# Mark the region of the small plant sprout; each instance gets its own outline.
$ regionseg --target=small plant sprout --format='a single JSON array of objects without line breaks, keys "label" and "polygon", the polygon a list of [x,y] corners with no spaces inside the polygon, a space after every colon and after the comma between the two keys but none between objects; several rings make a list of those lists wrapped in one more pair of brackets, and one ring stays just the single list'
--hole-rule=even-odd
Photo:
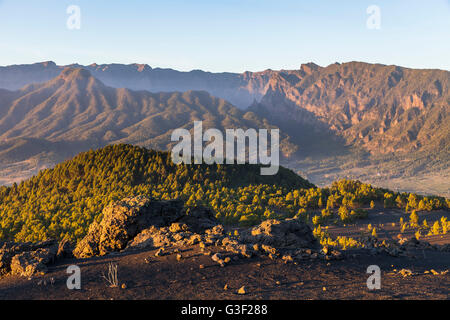
[{"label": "small plant sprout", "polygon": [[118,265],[111,262],[108,265],[108,271],[107,275],[103,274],[102,275],[102,276],[107,282],[111,288],[120,286],[119,285],[117,272],[118,268]]}]

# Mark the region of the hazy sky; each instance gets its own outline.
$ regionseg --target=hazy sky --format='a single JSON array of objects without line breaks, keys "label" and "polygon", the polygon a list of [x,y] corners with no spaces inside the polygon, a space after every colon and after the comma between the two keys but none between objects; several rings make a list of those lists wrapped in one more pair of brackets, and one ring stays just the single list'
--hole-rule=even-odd
[{"label": "hazy sky", "polygon": [[[393,64],[409,67],[450,69],[450,0],[379,0],[331,1],[251,0],[193,0],[189,1],[113,0],[0,0],[0,65],[16,64],[52,60],[59,64],[82,63],[146,63],[152,66],[167,67],[183,70],[201,69],[211,71],[256,71],[268,69],[296,69],[303,63],[312,61],[320,65],[327,65],[334,62],[359,61]],[[68,30],[66,23],[69,16],[66,11],[70,5],[78,5],[81,11],[81,28],[77,30]],[[370,15],[366,11],[371,4],[380,7],[380,29],[371,29],[366,26]]]}]

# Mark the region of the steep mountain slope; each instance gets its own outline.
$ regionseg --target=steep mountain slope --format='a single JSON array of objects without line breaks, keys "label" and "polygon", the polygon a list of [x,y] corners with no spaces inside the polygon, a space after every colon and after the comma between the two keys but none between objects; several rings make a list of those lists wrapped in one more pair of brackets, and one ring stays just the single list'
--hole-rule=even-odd
[{"label": "steep mountain slope", "polygon": [[[228,128],[274,128],[266,120],[251,112],[241,111],[224,100],[212,96],[206,92],[189,91],[184,93],[153,93],[108,87],[93,77],[86,69],[66,68],[56,78],[44,83],[28,85],[16,92],[2,91],[0,95],[2,106],[0,113],[0,152],[4,159],[26,160],[30,157],[33,149],[37,152],[59,152],[65,156],[72,150],[72,156],[76,152],[115,143],[130,143],[165,151],[171,144],[170,135],[173,129],[180,128],[192,129],[194,120],[202,120],[204,129],[212,127],[224,130]],[[282,135],[281,145],[287,156],[296,150],[295,145],[289,142],[289,137]],[[30,137],[36,145],[29,150]]]},{"label": "steep mountain slope", "polygon": [[272,77],[265,95],[259,103],[254,103],[249,110],[263,116],[286,131],[299,147],[301,159],[288,165],[295,168],[319,185],[326,185],[337,179],[344,178],[358,179],[381,186],[406,191],[449,196],[450,184],[450,105],[449,82],[450,72],[439,70],[417,70],[391,66],[353,62],[331,65],[325,68],[312,64],[303,65],[300,70],[280,72]]},{"label": "steep mountain slope", "polygon": [[265,115],[271,115],[281,121],[294,121],[301,125],[314,123],[313,127],[323,130],[329,130],[345,140],[345,144],[364,148],[374,154],[380,154],[404,152],[426,149],[435,150],[449,147],[450,139],[450,72],[439,70],[416,70],[392,66],[353,62],[342,64],[336,64],[323,68],[313,64],[303,65],[299,71],[281,71],[271,78],[267,92],[259,103],[253,106],[252,110],[264,109]]}]

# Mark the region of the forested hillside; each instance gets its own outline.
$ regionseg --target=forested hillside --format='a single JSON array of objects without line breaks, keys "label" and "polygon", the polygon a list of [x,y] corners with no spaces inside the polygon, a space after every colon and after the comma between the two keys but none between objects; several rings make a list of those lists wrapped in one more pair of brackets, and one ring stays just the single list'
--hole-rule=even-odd
[{"label": "forested hillside", "polygon": [[103,207],[112,201],[133,195],[148,195],[158,199],[170,199],[181,198],[186,201],[186,206],[205,205],[213,209],[217,216],[223,223],[230,224],[252,225],[268,218],[281,218],[295,215],[307,219],[313,210],[321,210],[324,217],[336,215],[341,220],[348,221],[360,215],[361,211],[356,209],[362,204],[367,204],[371,201],[384,201],[385,206],[399,206],[411,210],[415,208],[426,210],[449,207],[449,201],[439,197],[422,197],[412,194],[398,194],[355,181],[342,181],[334,183],[330,188],[318,188],[291,171],[281,167],[277,175],[271,176],[260,176],[260,165],[173,165],[170,154],[128,145],[111,145],[98,150],[81,153],[73,159],[60,164],[53,169],[47,169],[18,185],[0,188],[0,240],[33,241],[51,238],[77,240],[86,234],[88,227],[94,219],[100,220]]}]

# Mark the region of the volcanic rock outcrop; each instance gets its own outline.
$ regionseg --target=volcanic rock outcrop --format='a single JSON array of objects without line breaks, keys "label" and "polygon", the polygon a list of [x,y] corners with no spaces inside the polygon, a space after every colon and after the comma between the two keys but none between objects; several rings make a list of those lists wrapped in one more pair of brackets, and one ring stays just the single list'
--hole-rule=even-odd
[{"label": "volcanic rock outcrop", "polygon": [[259,253],[267,253],[276,256],[288,250],[294,254],[300,254],[296,251],[303,248],[317,249],[319,246],[309,226],[297,219],[275,220],[268,220],[251,229],[245,229],[228,235],[225,229],[216,219],[213,213],[208,209],[203,207],[185,208],[182,201],[178,200],[164,201],[158,201],[142,196],[127,198],[112,204],[104,209],[102,221],[91,225],[85,238],[81,240],[74,251],[74,255],[78,258],[85,258],[117,251],[150,248],[159,248],[196,245],[197,243],[203,249],[211,245],[221,247],[224,251],[246,257]]},{"label": "volcanic rock outcrop", "polygon": [[278,248],[292,249],[301,248],[309,248],[317,246],[317,242],[313,235],[310,227],[306,224],[296,219],[287,219],[281,221],[272,219],[264,221],[259,225],[244,233],[243,238],[246,242],[263,244]]},{"label": "volcanic rock outcrop", "polygon": [[[183,202],[179,200],[161,201],[156,201],[144,196],[137,196],[139,197],[126,198],[121,201],[111,204],[103,209],[103,218],[100,223],[94,222],[89,228],[88,233],[79,243],[73,252],[76,258],[85,258],[98,255],[104,255],[110,252],[123,250],[131,240],[144,230],[151,228],[155,229],[169,226],[173,223],[182,223],[192,230],[199,232],[218,224],[213,214],[210,210],[201,207],[191,208],[184,208]],[[145,232],[152,234],[149,230]]]},{"label": "volcanic rock outcrop", "polygon": [[51,240],[35,243],[24,243],[4,242],[0,248],[0,276],[10,273],[14,275],[25,276],[31,276],[40,273],[45,273],[47,270],[47,265],[53,263],[57,256],[60,247],[56,241]]}]

